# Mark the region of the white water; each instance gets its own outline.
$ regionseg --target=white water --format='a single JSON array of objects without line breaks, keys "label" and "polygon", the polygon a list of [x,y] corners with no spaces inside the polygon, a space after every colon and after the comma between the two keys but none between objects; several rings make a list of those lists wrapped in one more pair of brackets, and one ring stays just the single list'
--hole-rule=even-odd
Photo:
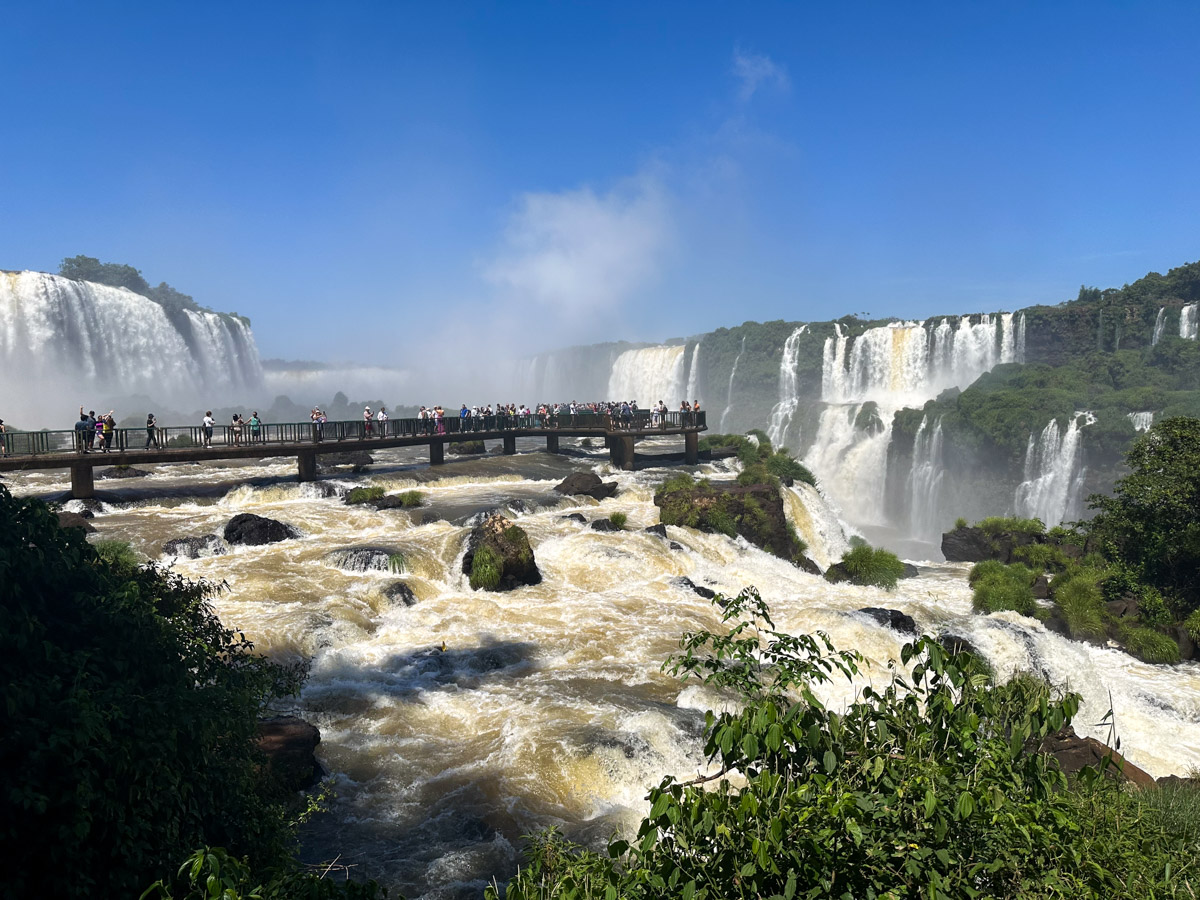
[{"label": "white water", "polygon": [[699,389],[699,371],[700,349],[701,345],[698,341],[694,347],[687,379],[686,398],[694,402],[700,400]]},{"label": "white water", "polygon": [[[788,338],[784,346],[781,359],[779,381],[779,399],[772,411],[767,431],[773,445],[778,448],[786,445],[788,430],[799,403],[799,395],[797,373],[799,338],[807,331],[808,325],[801,325]],[[800,435],[796,434],[796,443],[799,443]]]},{"label": "white water", "polygon": [[1017,487],[1015,501],[1017,514],[1022,517],[1039,519],[1048,527],[1079,519],[1082,514],[1082,491],[1086,470],[1082,465],[1080,428],[1095,423],[1095,417],[1089,412],[1076,412],[1063,434],[1056,419],[1050,421],[1037,439],[1030,434],[1024,466],[1024,481]]},{"label": "white water", "polygon": [[685,356],[686,345],[652,347],[625,351],[614,362],[608,384],[607,399],[615,401],[636,400],[641,408],[646,408],[663,400],[671,410],[677,408],[682,399]]},{"label": "white water", "polygon": [[1146,432],[1152,427],[1155,415],[1154,411],[1140,411],[1127,414],[1136,432]]},{"label": "white water", "polygon": [[1200,336],[1200,320],[1198,320],[1198,308],[1200,308],[1200,304],[1193,303],[1182,308],[1180,322],[1180,336],[1186,339],[1197,340]]},{"label": "white water", "polygon": [[1161,339],[1165,329],[1166,308],[1162,306],[1157,313],[1152,338],[1152,346],[1157,345]]},{"label": "white water", "polygon": [[849,538],[844,524],[828,501],[816,488],[798,481],[793,487],[784,489],[785,514],[808,546],[807,556],[824,570],[837,561],[850,549]]},{"label": "white water", "polygon": [[[844,334],[840,325],[835,325],[835,336],[826,339],[823,352],[822,401],[828,404],[821,416],[816,437],[804,460],[852,525],[886,525],[882,499],[886,494],[887,460],[894,413],[903,407],[919,408],[948,387],[964,388],[999,363],[1024,361],[1024,314],[981,315],[976,323],[970,317],[924,322],[902,322],[871,328],[854,340]],[[863,403],[876,403],[884,429],[873,433],[852,427]]]},{"label": "white water", "polygon": [[732,367],[728,385],[727,397],[727,401],[720,420],[720,432],[724,434],[727,417],[732,407],[732,394],[737,368],[745,348],[745,336],[743,336],[738,355],[736,356]]},{"label": "white water", "polygon": [[157,402],[189,409],[261,391],[263,376],[252,334],[242,320],[210,313],[186,312],[189,334],[179,332],[158,303],[131,291],[34,272],[0,273],[0,359],[0,396],[4,397],[5,417],[25,427],[70,427],[79,404],[96,405],[103,399],[142,394]]},{"label": "white water", "polygon": [[943,439],[941,417],[937,419],[933,428],[929,430],[927,417],[923,417],[914,439],[913,460],[910,481],[910,509],[913,537],[934,543],[946,529],[946,523],[942,518],[941,494],[945,473],[942,447]]}]

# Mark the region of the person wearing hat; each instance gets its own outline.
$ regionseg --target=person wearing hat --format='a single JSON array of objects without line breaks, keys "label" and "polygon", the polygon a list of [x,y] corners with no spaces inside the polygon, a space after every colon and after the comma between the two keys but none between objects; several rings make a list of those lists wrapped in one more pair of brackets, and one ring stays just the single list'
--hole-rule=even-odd
[{"label": "person wearing hat", "polygon": [[363,415],[364,425],[364,437],[370,437],[372,433],[372,425],[373,415],[370,406],[365,406]]}]

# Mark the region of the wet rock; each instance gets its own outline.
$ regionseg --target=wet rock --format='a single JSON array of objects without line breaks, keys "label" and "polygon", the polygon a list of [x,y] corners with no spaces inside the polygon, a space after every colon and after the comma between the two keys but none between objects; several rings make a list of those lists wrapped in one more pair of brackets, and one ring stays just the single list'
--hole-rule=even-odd
[{"label": "wet rock", "polygon": [[680,543],[673,541],[669,541],[668,548],[673,551],[683,551],[685,548]]},{"label": "wet rock", "polygon": [[383,590],[383,596],[393,603],[400,603],[407,607],[413,607],[417,602],[417,597],[407,583],[403,581],[395,581]]},{"label": "wet rock", "polygon": [[572,513],[560,516],[560,519],[574,521],[583,524],[587,524],[587,519],[582,513]]},{"label": "wet rock", "polygon": [[1106,609],[1108,613],[1113,619],[1132,618],[1137,618],[1139,609],[1137,598],[1131,594],[1127,594],[1115,600],[1106,603]]},{"label": "wet rock", "polygon": [[321,454],[317,455],[317,465],[319,470],[327,470],[342,466],[351,466],[353,472],[358,473],[362,472],[375,461],[368,451],[355,451]]},{"label": "wet rock", "polygon": [[1042,752],[1052,756],[1057,760],[1062,771],[1068,775],[1076,773],[1086,766],[1098,767],[1103,759],[1110,756],[1113,764],[1105,767],[1104,772],[1108,777],[1142,786],[1155,785],[1153,777],[1124,758],[1117,752],[1094,738],[1078,736],[1069,725],[1043,739],[1039,748]]},{"label": "wet rock", "polygon": [[539,508],[539,504],[530,499],[520,498],[515,498],[508,501],[505,505],[508,510],[513,513],[519,515],[534,512]]},{"label": "wet rock", "polygon": [[101,479],[114,479],[144,477],[150,474],[148,471],[125,465],[119,465],[97,471],[94,478]]},{"label": "wet rock", "polygon": [[299,537],[299,531],[291,526],[275,520],[249,513],[236,515],[224,528],[224,537],[228,544],[262,545]]},{"label": "wet rock", "polygon": [[982,660],[984,657],[970,639],[963,636],[947,632],[938,637],[938,641],[946,651],[952,654],[965,653],[973,655]]},{"label": "wet rock", "polygon": [[823,573],[819,566],[812,560],[803,554],[800,554],[792,558],[792,563],[798,568],[810,574],[821,576]]},{"label": "wet rock", "polygon": [[404,570],[404,556],[398,548],[382,546],[369,546],[365,545],[340,548],[329,551],[325,556],[326,563],[343,570],[356,572]]},{"label": "wet rock", "polygon": [[338,487],[331,482],[325,481],[311,481],[303,483],[301,494],[305,496],[325,499],[339,496]]},{"label": "wet rock", "polygon": [[554,488],[556,492],[568,495],[586,495],[598,500],[606,499],[615,495],[619,485],[615,482],[603,482],[595,473],[585,472],[577,472],[570,475]]},{"label": "wet rock", "polygon": [[910,616],[898,610],[882,608],[867,607],[858,611],[869,616],[881,624],[898,632],[913,635],[919,635],[919,630],[914,619]]},{"label": "wet rock", "polygon": [[1032,588],[1033,596],[1037,599],[1049,599],[1050,595],[1049,582],[1049,578],[1044,573],[1035,578]]},{"label": "wet rock", "polygon": [[909,563],[905,562],[903,564],[903,572],[898,578],[903,579],[918,577],[920,574],[918,567]]},{"label": "wet rock", "polygon": [[735,534],[775,556],[794,562],[802,553],[802,548],[787,520],[778,488],[773,484],[717,485],[701,482],[691,487],[667,492],[657,491],[653,501],[660,509],[660,519],[663,524],[695,528],[710,533]]},{"label": "wet rock", "polygon": [[281,780],[286,789],[293,791],[303,790],[316,784],[325,773],[315,756],[315,749],[320,741],[320,732],[316,727],[295,716],[278,716],[261,720],[258,724],[258,747],[267,757],[269,771]]},{"label": "wet rock", "polygon": [[543,580],[525,530],[500,515],[493,515],[473,528],[469,536],[462,566],[463,573],[470,577],[473,589],[508,591],[522,586],[539,584]]},{"label": "wet rock", "polygon": [[61,511],[57,513],[59,525],[63,529],[72,528],[80,528],[86,533],[95,533],[96,529],[88,520],[88,519],[80,513]]},{"label": "wet rock", "polygon": [[92,510],[84,508],[79,511],[78,514],[81,517],[85,519],[92,519],[96,516]]},{"label": "wet rock", "polygon": [[706,587],[696,584],[685,576],[679,576],[671,579],[670,583],[676,586],[688,589],[702,597],[710,600],[716,597],[716,592]]},{"label": "wet rock", "polygon": [[1057,615],[1053,615],[1044,621],[1044,625],[1047,630],[1065,637],[1070,638],[1070,631],[1068,623],[1064,619]]},{"label": "wet rock", "polygon": [[608,519],[598,519],[590,522],[590,528],[595,531],[608,533],[624,531],[624,530]]},{"label": "wet rock", "polygon": [[643,529],[644,532],[656,535],[666,539],[667,535],[666,525],[661,523],[655,525],[649,526]]},{"label": "wet rock", "polygon": [[461,456],[483,454],[486,452],[486,446],[484,440],[472,440],[468,441],[449,442],[446,447],[446,453],[452,455]]},{"label": "wet rock", "polygon": [[1023,532],[1001,532],[989,534],[980,528],[972,526],[962,526],[943,534],[941,548],[946,560],[952,562],[977,562],[989,559],[995,559],[1007,564],[1015,561],[1013,554],[1017,548],[1036,543],[1045,543],[1045,536]]},{"label": "wet rock", "polygon": [[164,544],[162,550],[163,555],[191,559],[221,555],[227,552],[224,541],[216,534],[183,537],[171,540]]},{"label": "wet rock", "polygon": [[1188,660],[1194,658],[1196,653],[1196,646],[1185,628],[1180,625],[1174,625],[1169,630],[1169,634],[1175,639],[1178,646],[1181,660]]},{"label": "wet rock", "polygon": [[1200,778],[1189,776],[1183,777],[1173,774],[1160,777],[1155,781],[1160,788],[1170,788],[1181,789],[1200,790]]}]

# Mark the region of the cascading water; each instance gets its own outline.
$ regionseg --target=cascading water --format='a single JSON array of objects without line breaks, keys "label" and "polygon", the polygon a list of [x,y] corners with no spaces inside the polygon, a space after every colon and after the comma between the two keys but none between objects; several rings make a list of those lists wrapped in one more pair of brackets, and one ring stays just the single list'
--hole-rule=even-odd
[{"label": "cascading water", "polygon": [[[919,408],[948,387],[964,388],[999,363],[1022,362],[1025,350],[1024,315],[1003,314],[998,316],[982,315],[974,323],[969,316],[926,322],[901,322],[869,329],[854,340],[835,324],[835,336],[826,339],[823,352],[822,401],[827,405],[821,415],[817,435],[805,461],[853,525],[882,525],[888,451],[894,413],[902,407]],[[866,416],[865,404],[873,404],[874,415]],[[864,428],[860,413],[875,426]]]},{"label": "cascading water", "polygon": [[941,417],[937,419],[932,429],[928,427],[928,417],[923,417],[914,438],[913,461],[910,479],[910,507],[913,536],[921,540],[936,541],[946,525],[940,518],[942,486],[945,472],[942,454],[943,439]]},{"label": "cascading water", "polygon": [[678,405],[684,386],[683,379],[686,347],[682,345],[643,348],[624,352],[614,362],[608,384],[607,399],[616,401],[635,400],[645,409],[661,400],[671,409]]},{"label": "cascading water", "polygon": [[839,559],[851,548],[845,525],[838,517],[836,512],[816,488],[802,482],[796,482],[792,487],[784,489],[785,513],[788,519],[808,546],[806,555],[824,570]]},{"label": "cascading water", "polygon": [[739,363],[745,348],[745,336],[743,336],[739,352],[735,358],[731,371],[728,386],[727,397],[727,401],[720,420],[720,431],[724,434],[726,419],[732,407],[732,396],[734,381]]},{"label": "cascading water", "polygon": [[1130,420],[1136,432],[1144,432],[1149,431],[1153,424],[1155,415],[1153,411],[1128,412],[1127,416]]},{"label": "cascading water", "polygon": [[1036,439],[1030,434],[1024,466],[1024,479],[1016,491],[1015,504],[1017,514],[1022,517],[1039,519],[1049,527],[1080,518],[1082,511],[1082,492],[1086,470],[1082,465],[1081,428],[1095,423],[1095,417],[1089,412],[1077,412],[1072,418],[1064,434],[1056,420],[1051,420]]},{"label": "cascading water", "polygon": [[[0,375],[0,393],[6,397],[6,414],[32,425],[55,424],[61,428],[64,402],[68,413],[81,401],[86,404],[98,397],[144,394],[161,403],[176,403],[187,408],[262,390],[263,374],[251,330],[240,318],[186,310],[177,327],[160,304],[128,290],[35,272],[0,273],[0,354],[6,363]],[[47,417],[47,406],[57,407]],[[38,396],[29,396],[35,385]]]},{"label": "cascading water", "polygon": [[1152,336],[1152,346],[1157,345],[1161,339],[1165,330],[1166,312],[1166,307],[1161,307],[1158,312],[1156,318]]},{"label": "cascading water", "polygon": [[688,373],[686,393],[686,398],[694,402],[700,400],[699,391],[699,371],[700,349],[701,345],[698,341],[694,348]]},{"label": "cascading water", "polygon": [[1182,338],[1194,340],[1200,339],[1200,318],[1198,318],[1198,309],[1200,309],[1200,304],[1193,304],[1182,307],[1180,321],[1180,335]]},{"label": "cascading water", "polygon": [[787,432],[798,405],[799,397],[797,370],[799,339],[807,330],[808,325],[801,325],[788,338],[784,346],[780,365],[779,386],[779,399],[772,411],[767,434],[776,448],[786,445]]}]

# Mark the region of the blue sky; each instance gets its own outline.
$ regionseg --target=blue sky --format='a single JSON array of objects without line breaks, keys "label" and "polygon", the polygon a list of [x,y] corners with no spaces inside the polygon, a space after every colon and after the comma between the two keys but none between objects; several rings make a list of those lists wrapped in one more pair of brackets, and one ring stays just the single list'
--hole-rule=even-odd
[{"label": "blue sky", "polygon": [[62,257],[81,253],[138,266],[153,284],[164,279],[208,306],[250,315],[262,355],[403,365],[474,338],[530,349],[612,339],[659,340],[753,320],[819,320],[852,312],[910,317],[1015,307],[1070,298],[1081,283],[1112,287],[1200,257],[1200,71],[1195,52],[1200,3],[1120,3],[154,3],[6,3],[0,18],[0,268],[54,270]]}]

